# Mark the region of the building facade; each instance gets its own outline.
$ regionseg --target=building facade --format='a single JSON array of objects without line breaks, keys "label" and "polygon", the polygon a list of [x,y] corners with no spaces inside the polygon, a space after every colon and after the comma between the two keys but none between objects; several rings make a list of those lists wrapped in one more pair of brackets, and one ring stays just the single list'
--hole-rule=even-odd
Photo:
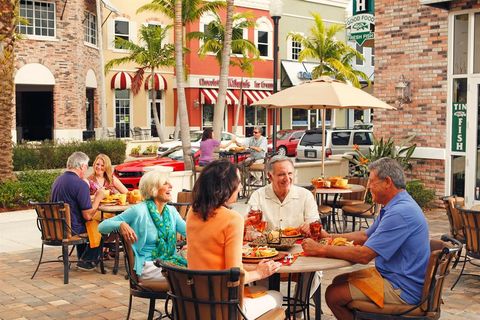
[{"label": "building facade", "polygon": [[[437,195],[454,194],[465,196],[467,205],[480,204],[480,165],[478,160],[480,95],[480,4],[476,1],[444,1],[425,0],[421,1],[407,0],[401,2],[390,0],[377,0],[375,4],[376,21],[375,44],[375,95],[387,102],[397,106],[398,111],[388,112],[384,111],[375,113],[375,132],[376,136],[393,137],[397,141],[413,132],[416,136],[414,141],[417,145],[412,176],[421,179],[428,187],[437,189]],[[405,99],[405,84],[411,93],[410,99]]]},{"label": "building facade", "polygon": [[97,11],[99,7],[95,0],[47,1],[20,0],[20,16],[29,20],[29,25],[18,25],[18,32],[24,36],[17,43],[15,54],[15,100],[16,110],[14,127],[12,131],[13,141],[55,139],[66,140],[93,137],[94,131],[102,127],[101,120],[101,84],[99,80],[101,76],[101,67],[97,32],[98,28]]}]

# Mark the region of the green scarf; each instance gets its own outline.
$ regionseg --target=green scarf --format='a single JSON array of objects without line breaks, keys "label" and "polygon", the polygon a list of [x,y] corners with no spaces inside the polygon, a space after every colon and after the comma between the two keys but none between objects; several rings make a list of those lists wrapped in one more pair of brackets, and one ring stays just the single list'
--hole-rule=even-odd
[{"label": "green scarf", "polygon": [[168,207],[165,205],[162,211],[162,214],[159,213],[156,205],[153,200],[147,200],[146,203],[148,209],[151,217],[158,231],[158,237],[155,249],[151,251],[152,260],[159,259],[172,263],[176,265],[186,267],[187,263],[186,259],[176,253],[176,230],[173,229],[173,225]]}]

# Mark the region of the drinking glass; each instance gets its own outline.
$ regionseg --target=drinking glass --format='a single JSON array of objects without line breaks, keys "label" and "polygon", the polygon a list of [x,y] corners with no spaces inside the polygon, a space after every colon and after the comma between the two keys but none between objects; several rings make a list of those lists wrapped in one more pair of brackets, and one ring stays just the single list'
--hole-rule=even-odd
[{"label": "drinking glass", "polygon": [[322,224],[321,225],[320,221],[313,221],[315,222],[311,222],[309,226],[310,226],[310,230],[311,236],[312,239],[317,240],[320,238],[321,234]]}]

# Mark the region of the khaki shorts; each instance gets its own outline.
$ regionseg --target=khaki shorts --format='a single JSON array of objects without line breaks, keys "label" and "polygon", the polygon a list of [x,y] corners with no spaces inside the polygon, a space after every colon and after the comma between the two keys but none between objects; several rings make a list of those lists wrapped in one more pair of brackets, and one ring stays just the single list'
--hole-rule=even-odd
[{"label": "khaki shorts", "polygon": [[[401,290],[400,288],[394,289],[388,280],[383,279],[384,285],[384,303],[387,304],[408,304],[400,298]],[[353,300],[371,301],[371,299],[366,296],[363,292],[350,283],[348,283],[351,296]]]}]

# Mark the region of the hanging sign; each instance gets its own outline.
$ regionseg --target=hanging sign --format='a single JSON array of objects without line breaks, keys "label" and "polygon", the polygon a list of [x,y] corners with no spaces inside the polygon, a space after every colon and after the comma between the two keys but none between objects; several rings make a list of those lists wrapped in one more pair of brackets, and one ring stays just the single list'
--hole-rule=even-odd
[{"label": "hanging sign", "polygon": [[466,141],[466,119],[467,105],[464,103],[453,103],[452,108],[452,151],[461,152],[466,152],[466,147],[465,145]]},{"label": "hanging sign", "polygon": [[347,36],[348,40],[357,42],[361,46],[367,40],[374,38],[375,20],[374,11],[374,0],[353,0],[353,16],[346,20],[346,28]]}]

